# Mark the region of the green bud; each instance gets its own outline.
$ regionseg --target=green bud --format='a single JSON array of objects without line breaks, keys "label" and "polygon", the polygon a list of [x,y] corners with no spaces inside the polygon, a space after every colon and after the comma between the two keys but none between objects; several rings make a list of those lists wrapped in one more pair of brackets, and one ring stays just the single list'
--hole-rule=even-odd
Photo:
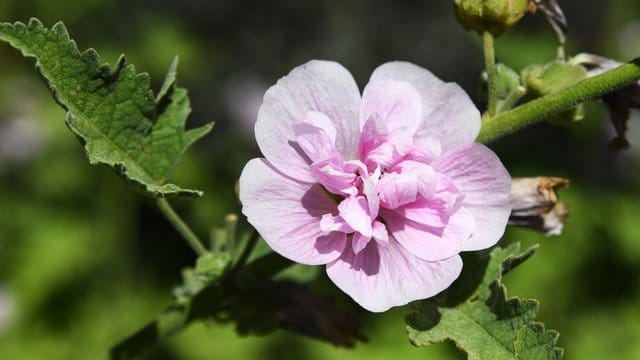
[{"label": "green bud", "polygon": [[524,15],[528,8],[529,0],[455,0],[456,14],[457,20],[468,30],[474,30],[480,33],[487,31],[496,37],[516,24]]},{"label": "green bud", "polygon": [[522,70],[521,75],[523,82],[527,88],[527,92],[537,97],[555,93],[568,87],[586,78],[587,73],[582,66],[572,64],[562,61],[554,61],[544,65],[532,65]]},{"label": "green bud", "polygon": [[[511,109],[520,98],[524,95],[525,89],[521,85],[520,80],[520,76],[516,71],[501,63],[497,63],[496,66],[496,81],[497,103],[497,107],[499,111],[505,111]],[[481,79],[480,95],[484,99],[488,98],[487,90],[488,88],[488,75],[486,71],[483,71]]]},{"label": "green bud", "polygon": [[[544,96],[550,94],[556,93],[586,78],[587,74],[584,68],[578,65],[572,64],[562,61],[554,61],[544,65],[532,65],[522,70],[521,75],[522,80],[527,92],[527,96],[531,99]],[[555,123],[561,123],[578,121],[584,119],[584,108],[581,104],[574,108],[555,116],[549,120]]]},{"label": "green bud", "polygon": [[208,253],[202,256],[197,259],[195,272],[197,276],[201,277],[203,281],[207,282],[220,277],[224,272],[226,268],[230,265],[232,259],[230,254],[226,252],[222,252],[218,253]]}]

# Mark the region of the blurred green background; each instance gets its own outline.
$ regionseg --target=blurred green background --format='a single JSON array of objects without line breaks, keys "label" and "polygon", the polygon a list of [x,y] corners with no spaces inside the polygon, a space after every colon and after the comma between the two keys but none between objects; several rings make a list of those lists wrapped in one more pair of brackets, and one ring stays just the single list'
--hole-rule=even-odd
[{"label": "blurred green background", "polygon": [[[149,72],[157,90],[173,55],[180,55],[179,83],[190,90],[193,109],[191,125],[216,120],[214,132],[190,151],[174,174],[175,183],[205,190],[204,198],[173,201],[176,207],[200,234],[206,234],[215,226],[222,226],[224,214],[240,211],[233,189],[244,162],[258,155],[251,129],[264,90],[295,66],[314,58],[333,59],[348,67],[362,87],[377,64],[391,60],[407,60],[426,67],[445,80],[458,82],[475,97],[483,64],[479,37],[463,31],[454,20],[452,1],[403,0],[313,1],[281,0],[144,1],[106,0],[0,0],[0,21],[26,21],[33,15],[49,26],[62,19],[81,49],[93,47],[111,64],[123,52],[139,71]],[[0,47],[0,359],[81,359],[104,358],[109,347],[140,327],[171,302],[171,288],[180,282],[180,269],[193,264],[195,256],[155,208],[153,202],[136,193],[106,168],[89,166],[81,147],[64,125],[64,111],[57,106],[29,62],[4,43]],[[542,243],[538,254],[506,277],[509,294],[541,300],[539,319],[561,333],[559,345],[565,348],[568,359],[640,359],[640,127],[637,113],[630,122],[630,151],[615,152],[606,146],[613,134],[602,104],[592,104],[583,122],[562,128],[541,124],[492,145],[514,176],[558,175],[572,179],[571,187],[560,193],[572,213],[562,236],[549,238],[523,230],[509,229],[503,242]],[[396,309],[384,314],[357,313],[369,342],[349,351],[280,331],[264,337],[237,337],[232,325],[195,324],[149,354],[149,359],[390,359],[464,359],[450,343],[415,349],[406,340],[403,317],[407,309]],[[624,60],[640,55],[640,5],[637,0],[592,1],[560,0],[570,25],[567,54],[589,51]],[[518,70],[530,63],[550,61],[555,55],[555,37],[542,15],[528,15],[515,30],[497,39],[497,58]],[[343,294],[334,293],[333,297],[349,305]]]}]

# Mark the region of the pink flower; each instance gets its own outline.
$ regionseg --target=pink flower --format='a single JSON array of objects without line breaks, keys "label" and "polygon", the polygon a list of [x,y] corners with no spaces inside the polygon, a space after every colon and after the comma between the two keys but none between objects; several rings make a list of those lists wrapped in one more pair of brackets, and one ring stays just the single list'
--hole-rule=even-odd
[{"label": "pink flower", "polygon": [[495,154],[485,146],[474,142],[481,125],[480,114],[464,91],[456,84],[443,82],[423,68],[404,62],[386,63],[375,70],[361,96],[355,81],[347,70],[335,62],[312,61],[294,69],[266,92],[255,127],[256,140],[265,158],[252,159],[245,167],[240,178],[240,196],[244,214],[274,251],[296,262],[312,265],[326,264],[327,274],[334,283],[364,308],[377,312],[435,295],[448,287],[460,274],[462,267],[460,252],[487,248],[495,244],[503,234],[510,212],[509,201],[511,178]]}]

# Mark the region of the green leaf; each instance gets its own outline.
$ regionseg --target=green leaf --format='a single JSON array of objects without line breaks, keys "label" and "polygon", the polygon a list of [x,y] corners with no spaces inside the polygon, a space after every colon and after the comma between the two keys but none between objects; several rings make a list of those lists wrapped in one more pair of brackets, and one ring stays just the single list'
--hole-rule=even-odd
[{"label": "green leaf", "polygon": [[514,244],[504,249],[496,248],[492,252],[483,277],[476,291],[465,301],[453,307],[440,307],[432,300],[425,300],[416,304],[413,312],[407,316],[407,328],[410,340],[415,346],[424,346],[449,339],[454,341],[459,348],[465,351],[470,359],[562,359],[563,350],[555,346],[559,335],[556,331],[545,330],[544,325],[534,320],[539,306],[538,301],[531,299],[507,298],[506,287],[501,283],[502,275],[521,263],[534,253],[535,247],[519,254],[519,244]]},{"label": "green leaf", "polygon": [[172,64],[164,83],[156,99],[150,89],[150,79],[147,73],[137,74],[133,65],[128,64],[122,55],[113,69],[107,64],[101,65],[98,55],[92,48],[80,53],[75,42],[71,40],[64,25],[58,22],[49,30],[37,19],[31,19],[28,25],[18,22],[14,24],[0,22],[0,39],[17,49],[26,57],[36,59],[36,67],[46,82],[55,99],[67,112],[66,123],[83,145],[91,164],[105,164],[111,167],[121,176],[149,196],[162,197],[175,195],[186,196],[201,196],[201,191],[185,189],[167,182],[174,168],[187,148],[211,130],[213,123],[185,132],[186,119],[190,111],[190,105],[186,90],[176,86],[176,74],[177,58]]}]

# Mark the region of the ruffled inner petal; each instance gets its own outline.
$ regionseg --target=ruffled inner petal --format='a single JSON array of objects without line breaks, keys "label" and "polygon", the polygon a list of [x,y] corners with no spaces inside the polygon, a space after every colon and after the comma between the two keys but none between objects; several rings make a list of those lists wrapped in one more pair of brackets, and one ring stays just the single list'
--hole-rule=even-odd
[{"label": "ruffled inner petal", "polygon": [[372,237],[372,220],[369,212],[366,198],[362,196],[355,196],[353,197],[349,197],[343,200],[338,206],[338,210],[340,215],[349,226],[361,234],[367,237]]}]

